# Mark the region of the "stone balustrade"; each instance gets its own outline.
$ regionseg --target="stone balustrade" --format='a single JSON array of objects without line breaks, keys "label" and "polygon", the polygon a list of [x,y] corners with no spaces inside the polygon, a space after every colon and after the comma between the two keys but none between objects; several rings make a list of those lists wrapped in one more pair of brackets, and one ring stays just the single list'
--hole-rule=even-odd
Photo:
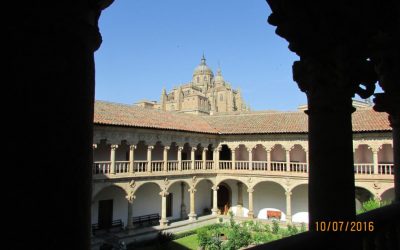
[{"label": "stone balustrade", "polygon": [[[287,162],[273,161],[270,162],[270,169],[268,169],[268,161],[234,161],[220,160],[218,163],[218,170],[213,167],[217,165],[216,161],[210,160],[202,161],[204,160],[184,160],[180,161],[172,160],[170,161],[166,161],[167,167],[165,171],[172,174],[191,173],[243,173],[267,175],[269,174],[274,175],[290,176],[297,175],[307,177],[308,173],[308,164],[303,162],[290,162],[288,167]],[[95,161],[93,164],[93,176],[118,176],[130,174],[137,175],[151,175],[160,172],[164,172],[164,161],[150,161],[151,167],[150,171],[147,171],[148,161],[133,161],[134,170],[131,172],[129,167],[131,162],[127,161],[115,161],[115,174],[111,174],[110,169],[111,161]],[[358,163],[354,165],[354,172],[356,177],[379,176],[379,178],[387,176],[388,178],[392,178],[394,171],[392,163],[378,164],[378,172],[374,174],[374,164],[368,163]],[[194,168],[192,168],[192,164],[194,161]],[[236,167],[232,167],[234,163]],[[205,167],[202,166],[205,162]]]}]

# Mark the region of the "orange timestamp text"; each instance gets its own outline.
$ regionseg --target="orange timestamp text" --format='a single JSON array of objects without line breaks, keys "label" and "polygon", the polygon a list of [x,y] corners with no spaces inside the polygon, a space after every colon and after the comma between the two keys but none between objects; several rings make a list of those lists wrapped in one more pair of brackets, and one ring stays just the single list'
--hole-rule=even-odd
[{"label": "orange timestamp text", "polygon": [[315,224],[316,228],[315,228],[317,232],[373,232],[374,230],[374,222],[370,221],[320,221],[316,221]]}]

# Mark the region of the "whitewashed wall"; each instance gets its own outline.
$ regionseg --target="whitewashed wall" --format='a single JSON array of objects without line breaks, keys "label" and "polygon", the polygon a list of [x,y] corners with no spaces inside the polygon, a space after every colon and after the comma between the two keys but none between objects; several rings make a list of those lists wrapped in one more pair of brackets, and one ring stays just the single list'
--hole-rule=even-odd
[{"label": "whitewashed wall", "polygon": [[[168,192],[172,193],[173,195],[172,208],[172,216],[167,218],[170,219],[179,219],[180,217],[182,200],[181,195],[181,182],[176,182],[169,188]],[[189,213],[189,201],[190,203],[189,197],[188,186],[189,185],[185,184],[184,189],[184,203],[186,207],[186,212]]]},{"label": "whitewashed wall", "polygon": [[286,198],[284,189],[278,184],[271,182],[264,182],[257,184],[254,188],[253,198],[254,202],[254,215],[258,218],[266,218],[266,208],[271,208],[279,210],[285,214],[286,212]]},{"label": "whitewashed wall", "polygon": [[384,163],[393,162],[393,150],[392,146],[388,144],[384,144],[381,150],[379,150],[378,155],[378,161]]},{"label": "whitewashed wall", "polygon": [[198,216],[203,215],[204,211],[204,208],[212,209],[212,188],[211,190],[212,185],[211,183],[205,180],[197,184],[196,189],[197,190],[195,194],[195,208],[196,213]]},{"label": "whitewashed wall", "polygon": [[295,187],[292,191],[291,200],[291,204],[292,222],[303,222],[308,223],[308,185],[302,185]]},{"label": "whitewashed wall", "polygon": [[154,213],[158,213],[161,217],[161,197],[159,194],[160,190],[159,186],[153,183],[147,183],[142,186],[137,190],[135,194],[136,198],[134,201],[133,208],[133,217],[138,216],[150,214]]},{"label": "whitewashed wall", "polygon": [[100,191],[100,192],[95,198],[92,204],[92,223],[97,223],[98,221],[98,217],[99,201],[102,200],[108,200],[112,199],[113,201],[113,220],[120,219],[124,222],[124,225],[126,225],[127,221],[128,202],[125,197],[126,195],[124,191],[117,187],[108,187]]},{"label": "whitewashed wall", "polygon": [[282,146],[279,144],[274,147],[274,148],[271,152],[271,160],[274,161],[286,161],[286,153]]},{"label": "whitewashed wall", "polygon": [[392,188],[386,191],[381,195],[381,199],[386,201],[386,200],[390,201],[394,201],[395,196],[394,192],[394,188]]},{"label": "whitewashed wall", "polygon": [[256,145],[258,146],[252,151],[253,155],[253,161],[266,161],[267,159],[267,153],[265,149],[260,145]]}]

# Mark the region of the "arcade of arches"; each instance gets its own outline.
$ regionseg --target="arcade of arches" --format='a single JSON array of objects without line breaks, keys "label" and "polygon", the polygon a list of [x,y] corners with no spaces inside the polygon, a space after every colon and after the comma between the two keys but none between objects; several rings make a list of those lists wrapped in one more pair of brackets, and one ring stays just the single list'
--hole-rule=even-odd
[{"label": "arcade of arches", "polygon": [[[243,141],[215,138],[202,139],[190,138],[185,142],[166,140],[151,141],[141,140],[131,144],[122,132],[116,136],[115,132],[107,134],[99,127],[99,136],[95,136],[93,173],[94,177],[94,188],[92,204],[92,223],[121,219],[128,228],[133,228],[131,218],[151,214],[159,214],[161,218],[159,222],[162,227],[168,227],[169,223],[178,220],[194,220],[203,215],[225,215],[231,210],[235,216],[242,217],[264,219],[273,219],[267,211],[275,211],[281,221],[292,223],[308,222],[308,169],[307,144],[301,136],[287,140]],[[373,197],[385,200],[394,200],[393,176],[393,154],[391,141],[384,138],[384,132],[376,135],[368,134],[368,138],[359,136],[354,142],[354,164],[356,203],[357,210],[363,202]],[[171,132],[175,136],[179,136],[179,132]],[[151,137],[147,129],[147,137]],[[164,138],[172,138],[165,134]],[[107,205],[112,207],[107,210]]]}]

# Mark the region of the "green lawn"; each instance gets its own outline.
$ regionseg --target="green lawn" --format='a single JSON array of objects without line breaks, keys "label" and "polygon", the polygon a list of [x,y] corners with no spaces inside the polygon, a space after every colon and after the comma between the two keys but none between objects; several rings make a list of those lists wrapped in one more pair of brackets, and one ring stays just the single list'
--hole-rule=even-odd
[{"label": "green lawn", "polygon": [[197,250],[199,246],[198,243],[197,238],[197,234],[195,234],[175,240],[170,243],[170,247],[172,244],[173,248],[172,249],[182,250],[186,249]]}]

